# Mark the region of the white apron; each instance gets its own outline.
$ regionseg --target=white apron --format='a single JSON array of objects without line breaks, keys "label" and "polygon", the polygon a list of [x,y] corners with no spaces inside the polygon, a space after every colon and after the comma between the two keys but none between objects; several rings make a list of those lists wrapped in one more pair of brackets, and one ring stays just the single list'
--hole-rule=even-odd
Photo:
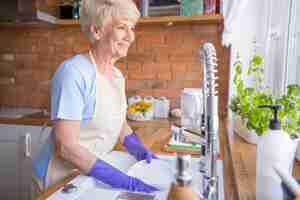
[{"label": "white apron", "polygon": [[[125,80],[121,73],[118,69],[114,68],[115,73],[118,76],[111,79],[109,79],[97,71],[96,64],[92,54],[90,52],[90,56],[96,71],[96,103],[93,118],[86,123],[80,130],[79,144],[85,148],[101,160],[102,156],[105,161],[105,155],[111,151],[117,142],[119,137],[122,126],[126,119],[126,108],[127,106],[125,92]],[[49,164],[45,186],[46,188],[56,183],[73,172],[72,171],[75,167],[60,158],[55,153],[49,163]]]}]

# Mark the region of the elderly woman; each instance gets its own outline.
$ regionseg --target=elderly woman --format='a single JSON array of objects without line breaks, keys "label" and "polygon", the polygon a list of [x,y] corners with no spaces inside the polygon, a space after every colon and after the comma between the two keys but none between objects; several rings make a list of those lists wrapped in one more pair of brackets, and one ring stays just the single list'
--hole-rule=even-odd
[{"label": "elderly woman", "polygon": [[39,177],[45,188],[57,182],[72,172],[72,169],[80,169],[83,173],[115,188],[119,188],[131,191],[152,192],[157,189],[140,180],[125,174],[105,161],[105,155],[111,151],[119,138],[130,154],[138,160],[146,160],[150,162],[155,155],[145,148],[137,136],[126,123],[126,109],[125,82],[122,74],[114,65],[117,60],[127,55],[128,49],[135,38],[134,29],[140,14],[132,0],[82,0],[80,15],[80,22],[83,31],[91,43],[91,49],[87,52],[72,57],[63,62],[56,72],[52,81],[51,100],[51,118],[53,122],[53,132],[43,149],[40,157],[35,164],[36,175]]}]

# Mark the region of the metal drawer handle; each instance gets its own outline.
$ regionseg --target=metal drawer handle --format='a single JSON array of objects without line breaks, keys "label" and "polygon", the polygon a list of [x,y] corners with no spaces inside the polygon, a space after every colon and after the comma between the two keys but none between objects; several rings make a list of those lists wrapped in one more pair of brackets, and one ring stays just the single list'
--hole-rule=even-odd
[{"label": "metal drawer handle", "polygon": [[30,157],[31,155],[31,137],[30,133],[26,133],[25,138],[25,155],[26,157]]}]

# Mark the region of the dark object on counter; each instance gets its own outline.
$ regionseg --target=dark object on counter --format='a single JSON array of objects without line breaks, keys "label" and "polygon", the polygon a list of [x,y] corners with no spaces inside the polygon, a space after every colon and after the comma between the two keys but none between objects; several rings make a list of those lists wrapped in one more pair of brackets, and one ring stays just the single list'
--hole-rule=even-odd
[{"label": "dark object on counter", "polygon": [[71,5],[63,5],[59,7],[60,14],[60,18],[63,19],[72,19],[73,17],[73,6]]},{"label": "dark object on counter", "polygon": [[152,194],[142,193],[126,192],[122,192],[119,196],[118,194],[117,200],[155,200],[155,196]]},{"label": "dark object on counter", "polygon": [[150,6],[159,6],[174,5],[179,4],[178,0],[150,0]]},{"label": "dark object on counter", "polygon": [[72,193],[77,191],[78,190],[77,186],[73,185],[75,184],[70,183],[68,184],[66,184],[62,190],[62,192],[67,193]]},{"label": "dark object on counter", "polygon": [[80,15],[79,11],[80,7],[80,0],[74,0],[72,14],[73,19],[79,19]]}]

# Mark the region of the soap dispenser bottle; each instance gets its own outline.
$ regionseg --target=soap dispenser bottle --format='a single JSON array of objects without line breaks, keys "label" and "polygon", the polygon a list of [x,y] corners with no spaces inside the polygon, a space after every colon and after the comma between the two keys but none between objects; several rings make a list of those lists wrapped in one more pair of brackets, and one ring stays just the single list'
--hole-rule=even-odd
[{"label": "soap dispenser bottle", "polygon": [[178,155],[177,158],[177,169],[176,180],[171,186],[170,191],[169,191],[167,200],[198,200],[199,198],[196,192],[192,189],[191,185],[192,181],[192,177],[190,174],[191,160],[191,156],[189,155]]},{"label": "soap dispenser bottle", "polygon": [[270,130],[259,138],[257,145],[256,158],[256,200],[265,200],[269,199],[276,200],[283,200],[283,191],[281,185],[281,180],[274,170],[274,165],[279,166],[283,169],[285,169],[291,174],[297,145],[297,141],[293,141],[289,135],[281,129],[281,123],[278,117],[278,111],[281,107],[281,105],[265,105],[259,107],[264,108],[270,108],[273,112],[273,119],[270,120],[269,126]]}]

